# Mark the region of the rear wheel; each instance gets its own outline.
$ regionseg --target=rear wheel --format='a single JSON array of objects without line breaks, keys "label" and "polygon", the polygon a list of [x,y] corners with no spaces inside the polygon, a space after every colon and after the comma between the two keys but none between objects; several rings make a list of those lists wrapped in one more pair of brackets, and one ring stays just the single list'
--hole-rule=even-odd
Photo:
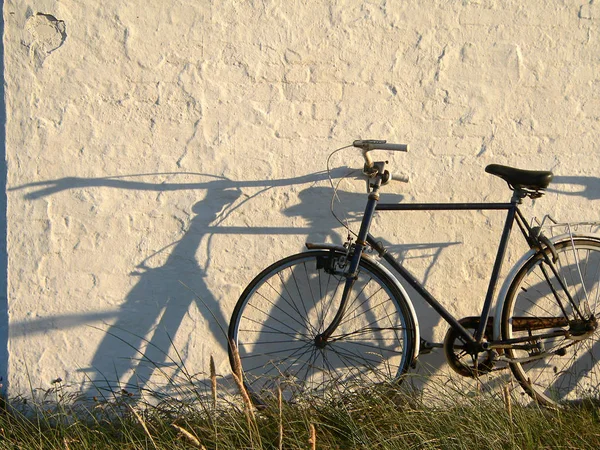
[{"label": "rear wheel", "polygon": [[[320,250],[307,252],[288,257],[268,267],[253,280],[240,297],[232,316],[229,328],[229,339],[238,347],[246,387],[255,401],[263,402],[281,387],[285,400],[292,400],[302,393],[321,395],[354,386],[387,381],[398,381],[409,365],[414,355],[415,331],[412,315],[403,294],[378,266],[366,259],[361,260],[357,277],[347,303],[345,316],[325,345],[314,340],[330,324],[338,308],[346,279],[343,272],[346,267],[345,253],[337,251]],[[234,360],[230,347],[230,358],[233,368]]]},{"label": "rear wheel", "polygon": [[[502,334],[504,339],[527,338],[507,351],[507,356],[515,360],[511,365],[512,371],[523,387],[530,395],[543,404],[552,405],[600,399],[600,347],[598,325],[600,310],[600,239],[575,237],[555,244],[558,260],[553,264],[555,272],[545,260],[543,252],[539,252],[526,262],[517,274],[508,291],[502,313]],[[546,249],[546,255],[552,260],[552,254]]]}]

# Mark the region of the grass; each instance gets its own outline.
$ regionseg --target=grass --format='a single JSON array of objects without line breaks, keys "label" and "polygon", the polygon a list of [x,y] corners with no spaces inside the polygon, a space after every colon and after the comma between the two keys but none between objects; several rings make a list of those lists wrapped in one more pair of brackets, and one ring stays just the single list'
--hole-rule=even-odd
[{"label": "grass", "polygon": [[172,396],[145,388],[136,391],[129,387],[84,401],[59,379],[54,380],[49,389],[33,389],[29,398],[16,398],[0,405],[0,450],[11,449],[212,449],[471,449],[600,449],[600,410],[595,403],[554,410],[523,402],[518,389],[510,389],[506,383],[482,389],[480,384],[436,376],[435,388],[416,388],[424,379],[410,379],[401,385],[349,386],[328,398],[306,396],[294,404],[284,403],[276,392],[268,404],[258,409],[253,407],[243,387],[243,377],[238,364],[230,382],[222,378],[218,382],[212,357],[207,381],[189,374],[182,361],[170,360],[177,369],[178,376],[174,377],[152,362],[146,360],[167,380]]},{"label": "grass", "polygon": [[58,380],[48,392],[47,401],[27,405],[27,413],[22,412],[18,401],[0,415],[0,449],[187,449],[191,448],[214,449],[474,449],[600,448],[600,412],[596,407],[583,405],[559,410],[551,410],[512,402],[508,390],[498,393],[488,392],[467,397],[449,389],[436,391],[435,400],[423,393],[390,386],[362,387],[349,394],[340,394],[328,399],[308,397],[298,404],[286,404],[275,396],[271,404],[258,410],[253,408],[239,395],[222,397],[215,403],[214,391],[183,402],[170,397],[152,405],[126,393],[88,405],[73,400]]}]

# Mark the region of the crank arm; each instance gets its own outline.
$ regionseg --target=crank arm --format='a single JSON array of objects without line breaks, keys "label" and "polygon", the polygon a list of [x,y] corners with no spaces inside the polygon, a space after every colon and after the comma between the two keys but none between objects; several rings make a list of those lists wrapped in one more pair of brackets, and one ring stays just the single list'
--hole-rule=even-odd
[{"label": "crank arm", "polygon": [[443,348],[443,343],[437,343],[428,341],[422,338],[421,338],[419,355],[430,354],[434,349],[439,348]]}]

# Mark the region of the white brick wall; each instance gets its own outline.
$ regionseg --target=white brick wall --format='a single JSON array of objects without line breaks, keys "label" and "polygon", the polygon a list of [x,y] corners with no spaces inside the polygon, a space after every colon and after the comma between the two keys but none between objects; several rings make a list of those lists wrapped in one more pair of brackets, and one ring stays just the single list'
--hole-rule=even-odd
[{"label": "white brick wall", "polygon": [[[160,363],[165,355],[146,349],[137,334],[175,356],[169,337],[191,373],[204,372],[211,353],[218,359],[218,372],[228,374],[223,338],[206,306],[224,326],[243,287],[265,265],[301,248],[304,240],[343,239],[345,233],[333,234],[326,180],[320,174],[330,151],[361,137],[411,143],[409,155],[389,155],[390,162],[412,178],[409,185],[392,186],[397,199],[420,201],[506,201],[509,195],[503,183],[482,172],[489,162],[555,171],[558,183],[531,211],[531,216],[550,212],[562,220],[595,219],[600,196],[599,157],[596,140],[600,125],[600,75],[598,71],[600,5],[590,1],[324,1],[96,1],[8,0],[4,1],[7,130],[9,394],[29,392],[29,385],[47,387],[56,376],[78,387],[86,378],[100,385],[105,378],[136,382],[132,372],[140,352]],[[498,241],[503,217],[495,213],[409,213],[378,218],[374,229],[400,245],[408,265],[425,278],[431,291],[447,298],[447,307],[459,315],[474,314],[487,283],[492,257],[484,255],[487,246]],[[447,328],[419,305],[425,336],[440,338]],[[358,155],[347,152],[333,161],[337,166],[361,165]],[[359,194],[348,194],[343,208],[355,212],[363,205]],[[413,243],[431,245],[419,258]],[[179,283],[180,279],[201,296],[205,305]],[[363,185],[354,182],[344,188],[360,194]],[[423,360],[438,367],[440,361],[430,357]],[[150,369],[139,369],[141,378],[150,375]],[[511,249],[513,260],[522,248]]]}]

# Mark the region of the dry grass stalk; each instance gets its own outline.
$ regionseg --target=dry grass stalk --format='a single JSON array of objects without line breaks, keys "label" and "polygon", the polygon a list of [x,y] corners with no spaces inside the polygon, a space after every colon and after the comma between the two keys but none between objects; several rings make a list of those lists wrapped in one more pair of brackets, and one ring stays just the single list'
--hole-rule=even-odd
[{"label": "dry grass stalk", "polygon": [[237,374],[233,373],[232,372],[232,376],[242,396],[244,403],[244,410],[249,417],[254,421],[255,419],[252,403],[246,390],[242,380]]},{"label": "dry grass stalk", "polygon": [[211,388],[213,404],[213,408],[216,409],[217,403],[217,387],[216,372],[214,360],[212,354],[210,357],[210,368]]},{"label": "dry grass stalk", "polygon": [[247,415],[254,421],[255,421],[253,406],[252,402],[244,385],[243,380],[243,375],[241,362],[238,349],[235,343],[232,340],[230,343],[232,351],[234,358],[234,364],[232,376],[242,396],[245,406],[245,410]]},{"label": "dry grass stalk", "polygon": [[311,423],[310,426],[310,437],[308,442],[309,442],[311,450],[316,450],[316,445],[317,441],[316,434],[316,429],[314,425],[314,424]]},{"label": "dry grass stalk", "polygon": [[282,393],[281,386],[278,385],[278,397],[279,419],[279,450],[283,450],[283,408]]},{"label": "dry grass stalk", "polygon": [[503,397],[506,409],[508,413],[510,419],[512,422],[512,403],[508,384],[503,387]]},{"label": "dry grass stalk", "polygon": [[154,448],[156,449],[158,448],[155,442],[144,421],[142,418],[132,406],[128,404],[126,404],[126,405],[130,410],[136,419],[140,424],[144,430],[144,431],[150,440]]},{"label": "dry grass stalk", "polygon": [[188,431],[182,427],[174,423],[172,425],[179,433],[190,441],[194,446],[203,450],[206,450],[206,447],[202,445],[196,437]]},{"label": "dry grass stalk", "polygon": [[257,425],[252,402],[246,389],[243,382],[243,374],[240,356],[235,342],[231,341],[230,342],[231,349],[234,361],[232,376],[242,396],[244,404],[244,411],[247,419],[249,434],[252,446],[254,446],[254,434],[257,437],[259,446],[263,447],[260,441],[260,433]]}]

